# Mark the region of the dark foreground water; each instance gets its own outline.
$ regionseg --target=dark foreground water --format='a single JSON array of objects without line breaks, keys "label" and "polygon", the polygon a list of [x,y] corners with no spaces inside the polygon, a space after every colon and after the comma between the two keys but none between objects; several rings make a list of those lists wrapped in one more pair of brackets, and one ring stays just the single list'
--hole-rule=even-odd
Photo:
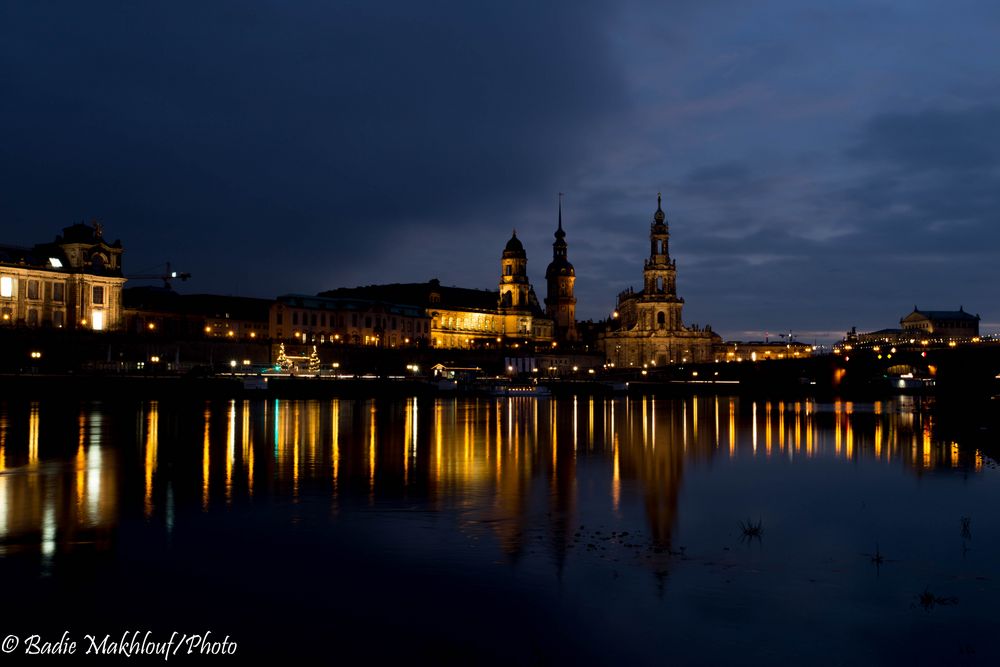
[{"label": "dark foreground water", "polygon": [[[996,664],[1000,656],[1000,477],[992,460],[973,447],[938,439],[933,417],[909,399],[870,404],[759,401],[706,397],[686,400],[494,399],[81,403],[22,401],[0,403],[0,583],[3,593],[2,636],[33,634],[55,642],[64,630],[86,651],[88,634],[113,640],[137,630],[163,642],[176,632],[238,642],[237,657],[316,658],[328,663],[473,664]],[[190,663],[193,656],[176,654],[169,664]]]}]

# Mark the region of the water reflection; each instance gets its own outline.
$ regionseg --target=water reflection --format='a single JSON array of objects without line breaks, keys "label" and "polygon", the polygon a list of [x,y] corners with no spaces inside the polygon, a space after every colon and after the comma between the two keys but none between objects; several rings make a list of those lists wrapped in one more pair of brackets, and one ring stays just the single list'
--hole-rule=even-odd
[{"label": "water reflection", "polygon": [[[570,548],[571,538],[595,511],[620,515],[628,507],[640,507],[652,543],[669,549],[678,516],[685,469],[754,459],[792,462],[815,459],[890,465],[919,475],[950,470],[977,473],[984,467],[982,452],[936,437],[934,417],[909,398],[871,404],[766,401],[728,397],[601,399],[581,397],[563,401],[511,397],[503,399],[272,401],[230,401],[193,406],[150,401],[136,407],[70,406],[35,401],[0,405],[0,545],[5,551],[34,549],[47,563],[61,550],[85,544],[110,544],[111,528],[132,514],[170,531],[186,509],[213,512],[252,502],[328,503],[335,514],[353,506],[400,502],[463,512],[466,525],[487,526],[504,553],[516,559],[530,535],[542,531],[558,555]],[[595,506],[582,502],[584,482],[588,499],[598,499]]]},{"label": "water reflection", "polygon": [[38,401],[31,401],[22,414],[8,405],[0,406],[0,553],[6,554],[26,550],[36,550],[40,553],[43,572],[47,571],[57,550],[106,543],[117,517],[118,501],[116,490],[118,482],[117,457],[115,451],[106,451],[102,445],[104,416],[98,409],[82,408],[77,415],[62,413],[75,428],[77,437],[72,437],[72,429],[54,430],[50,435],[45,428],[50,412]]}]

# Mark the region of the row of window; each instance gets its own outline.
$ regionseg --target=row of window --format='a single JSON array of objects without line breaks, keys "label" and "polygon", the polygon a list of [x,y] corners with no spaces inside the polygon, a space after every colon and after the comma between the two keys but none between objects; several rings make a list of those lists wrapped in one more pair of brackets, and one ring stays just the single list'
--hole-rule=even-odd
[{"label": "row of window", "polygon": [[[58,328],[65,327],[65,313],[60,310],[52,311],[50,320],[40,320],[40,315],[37,309],[31,308],[26,311],[25,323],[29,326],[33,327],[37,327],[40,323]],[[3,322],[10,324],[14,323],[12,308],[2,308],[0,311],[0,316]]]},{"label": "row of window", "polygon": [[[374,326],[379,326],[384,330],[398,330],[410,333],[429,333],[429,324],[426,320],[422,322],[406,318],[389,317],[375,318],[369,315],[364,317],[364,328],[370,329]],[[291,326],[305,326],[331,328],[345,328],[345,316],[332,313],[311,313],[292,311],[291,318]],[[350,326],[355,328],[359,327],[360,318],[358,313],[350,313]],[[276,325],[283,326],[283,314],[279,311],[276,315]]]},{"label": "row of window", "polygon": [[490,332],[499,331],[495,326],[495,322],[493,317],[477,315],[467,317],[443,316],[434,319],[433,327],[444,329],[471,330]]},{"label": "row of window", "polygon": [[[24,280],[27,300],[42,300],[42,287],[44,283],[48,299],[52,301],[61,303],[65,301],[65,282],[45,282],[35,279]],[[11,298],[14,296],[16,281],[12,276],[0,276],[0,298]],[[103,305],[105,301],[105,290],[104,286],[97,285],[92,287],[92,304]]]}]

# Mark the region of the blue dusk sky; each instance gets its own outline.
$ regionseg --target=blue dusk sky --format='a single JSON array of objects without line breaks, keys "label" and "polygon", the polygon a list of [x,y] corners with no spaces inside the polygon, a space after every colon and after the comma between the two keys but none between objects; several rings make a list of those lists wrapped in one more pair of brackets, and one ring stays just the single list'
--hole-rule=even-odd
[{"label": "blue dusk sky", "polygon": [[495,289],[501,251],[514,227],[525,244],[535,290],[542,298],[560,191],[581,319],[606,317],[620,289],[641,285],[641,268],[657,192],[663,193],[686,323],[708,324],[728,338],[749,339],[791,330],[804,340],[827,340],[847,330],[892,327],[916,304],[929,309],[959,308],[983,315],[983,331],[1000,331],[1000,225],[1000,2],[721,1],[525,2],[394,1],[68,2],[25,0],[0,4],[0,242],[26,245],[49,240],[65,225],[94,218],[125,245],[126,272],[143,272],[167,261],[195,275],[181,290],[268,297],[380,282],[439,279],[445,284]]}]

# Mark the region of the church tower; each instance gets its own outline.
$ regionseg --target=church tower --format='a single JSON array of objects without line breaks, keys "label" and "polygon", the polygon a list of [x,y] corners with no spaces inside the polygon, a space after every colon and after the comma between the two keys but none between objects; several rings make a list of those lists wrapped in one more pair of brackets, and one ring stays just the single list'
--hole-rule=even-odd
[{"label": "church tower", "polygon": [[556,240],[553,244],[553,259],[546,269],[547,295],[545,300],[547,316],[554,321],[556,338],[565,341],[577,341],[577,334],[575,326],[575,311],[576,299],[574,295],[575,270],[567,258],[567,244],[562,226],[561,203],[561,193],[560,193],[558,213],[558,226],[554,235]]},{"label": "church tower", "polygon": [[517,312],[529,310],[529,296],[530,286],[527,274],[527,262],[525,250],[515,231],[506,245],[502,255],[501,266],[501,277],[499,285],[500,307],[502,312]]},{"label": "church tower", "polygon": [[533,307],[537,310],[537,303],[527,275],[527,260],[524,248],[515,231],[505,247],[501,261],[501,276],[499,286],[499,311],[502,323],[501,330],[505,336],[518,337],[531,335]]}]

